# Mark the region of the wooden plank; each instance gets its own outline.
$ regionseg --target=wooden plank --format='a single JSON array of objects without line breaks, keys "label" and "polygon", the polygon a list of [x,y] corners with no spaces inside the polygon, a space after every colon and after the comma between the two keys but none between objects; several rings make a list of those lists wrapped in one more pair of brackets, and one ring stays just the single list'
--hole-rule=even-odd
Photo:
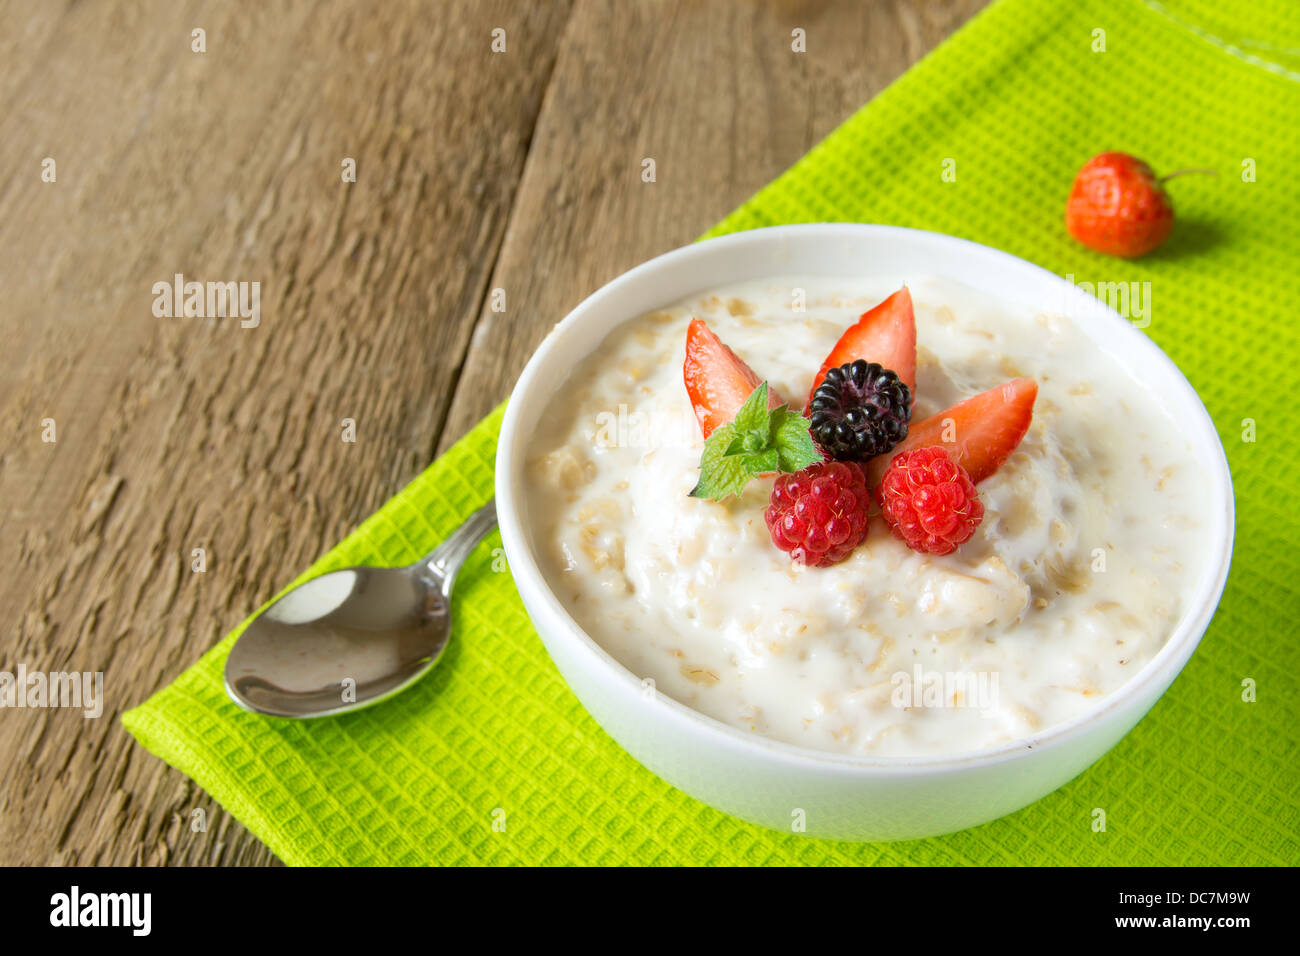
[{"label": "wooden plank", "polygon": [[[104,671],[107,708],[98,720],[67,710],[0,711],[0,861],[7,863],[266,863],[272,855],[195,786],[134,744],[116,718],[172,677],[429,463],[493,265],[569,9],[567,3],[188,3],[105,0],[92,4],[14,4],[0,46],[0,171],[0,336],[5,348],[0,393],[4,438],[0,461],[0,616],[9,628],[0,669]],[[238,319],[156,318],[152,286],[177,274],[199,281],[261,282],[261,325],[242,329]],[[191,831],[190,811],[207,810],[208,832]],[[55,158],[56,182],[41,182],[42,158]],[[496,27],[506,29],[506,54],[490,51]],[[356,444],[341,440],[344,418],[356,420]],[[206,571],[190,570],[194,548],[206,549]],[[356,159],[356,183],[343,182],[344,158]],[[42,419],[54,419],[56,442],[42,442]],[[206,53],[191,48],[195,27],[204,28]]]},{"label": "wooden plank", "polygon": [[[661,3],[654,0],[578,0],[542,113],[491,288],[504,290],[505,312],[495,312],[490,298],[484,305],[439,450],[445,449],[507,396],[524,363],[546,332],[586,295],[637,263],[692,240],[796,161],[831,130],[984,5],[985,0],[961,0],[940,4],[909,0],[883,0],[873,3]],[[655,182],[643,182],[643,160],[655,160]],[[792,51],[792,34],[804,30],[806,53]]]}]

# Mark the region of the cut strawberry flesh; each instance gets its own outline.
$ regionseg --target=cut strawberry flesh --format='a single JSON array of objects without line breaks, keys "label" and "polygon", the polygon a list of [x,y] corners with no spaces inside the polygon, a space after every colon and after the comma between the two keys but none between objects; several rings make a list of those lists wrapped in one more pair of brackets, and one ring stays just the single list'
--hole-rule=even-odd
[{"label": "cut strawberry flesh", "polygon": [[862,315],[859,321],[845,331],[830,352],[814,380],[805,411],[807,415],[813,395],[829,370],[861,359],[879,364],[884,368],[894,371],[914,394],[915,390],[916,353],[916,332],[913,305],[909,290],[904,287]]},{"label": "cut strawberry flesh", "polygon": [[871,484],[875,487],[895,455],[922,447],[943,446],[954,460],[968,471],[975,484],[995,473],[1018,446],[1030,424],[1038,387],[1033,379],[1017,378],[958,403],[943,411],[910,425],[907,437],[888,454],[879,456],[871,462]]},{"label": "cut strawberry flesh", "polygon": [[[688,329],[685,360],[683,370],[685,386],[703,435],[707,439],[714,429],[733,420],[738,410],[763,380],[709,329],[701,319],[693,318]],[[769,383],[769,408],[775,408],[785,403]]]}]

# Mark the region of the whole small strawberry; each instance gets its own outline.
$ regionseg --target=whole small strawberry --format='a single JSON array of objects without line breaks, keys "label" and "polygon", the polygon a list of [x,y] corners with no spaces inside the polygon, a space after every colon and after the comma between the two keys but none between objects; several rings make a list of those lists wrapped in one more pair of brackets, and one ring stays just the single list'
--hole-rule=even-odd
[{"label": "whole small strawberry", "polygon": [[1173,205],[1163,183],[1146,162],[1124,153],[1105,152],[1089,160],[1077,174],[1066,205],[1065,220],[1067,231],[1076,239],[1096,251],[1125,258],[1142,256],[1160,246],[1169,235],[1174,223]]}]

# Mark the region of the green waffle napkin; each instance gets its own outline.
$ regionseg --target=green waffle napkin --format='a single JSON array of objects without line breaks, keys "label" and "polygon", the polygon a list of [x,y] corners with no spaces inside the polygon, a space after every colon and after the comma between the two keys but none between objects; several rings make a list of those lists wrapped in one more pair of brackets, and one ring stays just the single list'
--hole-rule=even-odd
[{"label": "green waffle napkin", "polygon": [[[1254,3],[1004,0],[982,13],[711,233],[782,223],[825,220],[891,223],[951,233],[1007,250],[1081,282],[1150,282],[1150,334],[1184,370],[1213,415],[1232,466],[1239,509],[1235,563],[1220,610],[1196,655],[1168,693],[1122,743],[1081,777],[1029,808],[983,827],[936,839],[889,845],[831,843],[759,829],[701,805],[641,768],[602,731],[563,683],[526,617],[492,536],[474,555],[458,581],[453,641],[442,664],[415,688],[378,708],[314,722],[272,721],[244,713],[226,699],[220,673],[234,633],[122,721],[144,746],[193,778],[289,864],[1293,864],[1300,862],[1296,674],[1300,670],[1296,498],[1300,453],[1293,403],[1300,382],[1294,305],[1300,298],[1300,135],[1300,23],[1291,0]],[[1172,185],[1180,221],[1166,247],[1131,263],[1094,254],[1068,240],[1060,220],[1070,181],[1083,160],[1105,148],[1133,152],[1158,168],[1213,167],[1219,177],[1181,177]],[[400,564],[425,553],[490,494],[499,409],[302,577],[359,563]],[[1106,810],[1106,832],[1092,831],[1093,808]],[[1242,700],[1246,679],[1254,681],[1256,701]],[[1253,420],[1256,441],[1243,441],[1245,419]]]}]

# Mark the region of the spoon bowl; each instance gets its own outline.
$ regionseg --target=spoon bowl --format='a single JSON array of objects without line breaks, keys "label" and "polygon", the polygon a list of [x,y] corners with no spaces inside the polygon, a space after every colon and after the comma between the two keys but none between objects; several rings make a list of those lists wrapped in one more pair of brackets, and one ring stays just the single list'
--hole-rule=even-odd
[{"label": "spoon bowl", "polygon": [[496,524],[495,503],[489,501],[431,554],[410,566],[393,568],[354,567],[322,574],[283,595],[252,620],[233,646],[225,666],[225,686],[232,699],[244,709],[270,716],[294,718],[319,717],[347,712],[376,704],[408,688],[436,664],[451,637],[450,599],[456,574],[471,551]]}]

